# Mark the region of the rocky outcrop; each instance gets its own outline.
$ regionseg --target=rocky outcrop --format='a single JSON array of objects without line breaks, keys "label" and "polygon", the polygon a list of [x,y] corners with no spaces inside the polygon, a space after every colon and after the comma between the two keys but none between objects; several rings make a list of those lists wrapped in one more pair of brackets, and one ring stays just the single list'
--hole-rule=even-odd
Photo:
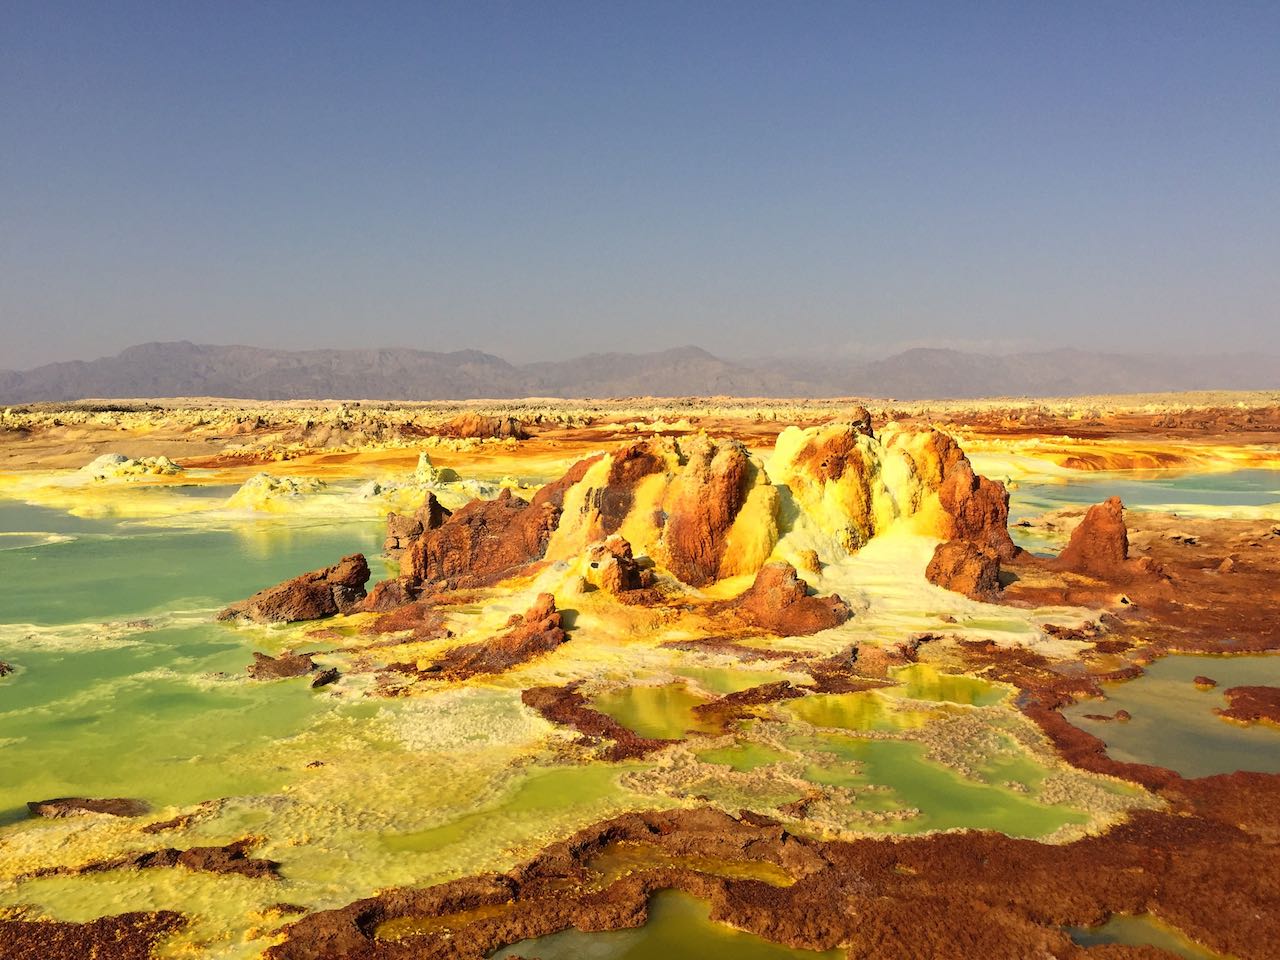
[{"label": "rocky outcrop", "polygon": [[643,567],[634,559],[630,543],[622,537],[614,535],[599,543],[591,545],[586,552],[584,577],[589,584],[603,591],[614,595],[651,587],[655,583],[652,571]]},{"label": "rocky outcrop", "polygon": [[748,454],[741,444],[730,442],[716,444],[706,441],[692,446],[687,453],[687,461],[671,485],[665,502],[667,517],[663,542],[666,565],[679,580],[694,586],[704,586],[719,579],[729,529],[746,499],[750,463]]},{"label": "rocky outcrop", "polygon": [[402,576],[378,582],[357,605],[356,612],[385,613],[398,609],[417,600],[421,594],[420,582],[411,577]]},{"label": "rocky outcrop", "polygon": [[358,602],[365,597],[365,586],[371,574],[363,554],[352,554],[331,567],[306,573],[260,592],[245,600],[228,606],[218,616],[218,620],[248,620],[261,623],[292,622],[322,619],[341,613],[355,612]]},{"label": "rocky outcrop", "polygon": [[948,538],[966,540],[991,549],[1001,560],[1012,560],[1019,552],[1007,530],[1009,494],[1002,483],[977,475],[959,445],[948,435],[936,430],[929,433],[929,446],[936,456],[939,467],[937,491],[942,510],[950,520]]},{"label": "rocky outcrop", "polygon": [[565,496],[564,515],[548,551],[551,559],[566,560],[581,556],[587,548],[616,532],[626,538],[638,552],[653,558],[684,583],[702,587],[725,577],[757,571],[776,544],[778,492],[771,486],[760,462],[735,440],[714,440],[702,434],[678,440],[655,438],[626,446],[599,460]]},{"label": "rocky outcrop", "polygon": [[1123,582],[1137,578],[1157,577],[1161,572],[1158,566],[1148,558],[1130,558],[1128,537],[1122,501],[1117,497],[1112,497],[1102,503],[1091,506],[1073,532],[1067,545],[1053,564],[1058,569],[1112,582]]},{"label": "rocky outcrop", "polygon": [[964,539],[992,548],[1003,559],[1011,559],[1019,552],[1007,533],[1008,497],[1003,485],[977,475],[961,449],[950,436],[937,430],[909,430],[890,424],[877,439],[858,420],[805,429],[790,427],[778,436],[769,469],[773,483],[785,485],[807,517],[846,551],[854,553],[874,537],[901,523],[915,532],[945,540]]},{"label": "rocky outcrop", "polygon": [[486,416],[471,411],[460,415],[441,426],[437,432],[441,436],[463,439],[525,439],[530,436],[522,421],[510,416]]},{"label": "rocky outcrop", "polygon": [[951,540],[938,544],[926,570],[926,578],[934,584],[977,600],[990,601],[996,598],[1001,588],[1000,579],[1000,559],[996,551],[990,547],[967,540]]},{"label": "rocky outcrop", "polygon": [[255,661],[246,668],[249,677],[256,680],[270,680],[291,678],[305,675],[315,670],[315,665],[310,654],[301,654],[287,651],[276,657],[255,651],[253,655]]},{"label": "rocky outcrop", "polygon": [[427,530],[433,530],[441,526],[452,513],[440,504],[434,493],[428,491],[422,505],[412,514],[402,514],[391,512],[387,514],[387,535],[383,545],[383,553],[391,559],[396,560]]},{"label": "rocky outcrop", "polygon": [[401,557],[401,574],[417,582],[453,586],[479,586],[493,583],[517,573],[520,569],[544,556],[550,539],[560,520],[566,490],[581,479],[594,459],[580,462],[558,480],[543,487],[527,503],[505,489],[494,500],[475,500],[453,513],[438,527],[425,531]]},{"label": "rocky outcrop", "polygon": [[722,607],[753,627],[781,636],[804,636],[844,624],[852,615],[849,606],[837,594],[826,597],[811,596],[805,583],[798,576],[793,566],[783,562],[773,562],[764,566],[749,589]]},{"label": "rocky outcrop", "polygon": [[123,817],[135,817],[145,815],[151,808],[145,801],[129,798],[69,798],[69,797],[30,802],[27,805],[31,815],[51,819],[57,819],[89,813]]},{"label": "rocky outcrop", "polygon": [[552,651],[568,639],[552,594],[542,593],[525,614],[512,617],[507,632],[487,640],[451,648],[426,671],[454,680],[465,679],[479,674],[495,674],[504,672],[514,666]]}]

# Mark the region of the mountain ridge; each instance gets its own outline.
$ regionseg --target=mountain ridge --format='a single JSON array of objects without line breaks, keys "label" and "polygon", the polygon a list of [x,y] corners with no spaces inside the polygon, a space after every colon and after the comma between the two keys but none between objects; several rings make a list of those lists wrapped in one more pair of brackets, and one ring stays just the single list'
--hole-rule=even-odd
[{"label": "mountain ridge", "polygon": [[266,400],[343,399],[418,400],[507,399],[532,396],[573,398],[639,396],[881,397],[903,399],[962,399],[1005,396],[1059,396],[1215,389],[1280,389],[1280,358],[1257,355],[1168,356],[1061,349],[1009,354],[969,353],[951,349],[918,347],[875,361],[820,357],[730,361],[693,345],[643,353],[592,353],[568,359],[519,363],[475,349],[444,352],[403,348],[281,350],[240,345],[214,345],[169,341],[137,344],[106,358],[57,362],[22,371],[0,369],[0,403],[11,404],[96,399],[203,396]]}]

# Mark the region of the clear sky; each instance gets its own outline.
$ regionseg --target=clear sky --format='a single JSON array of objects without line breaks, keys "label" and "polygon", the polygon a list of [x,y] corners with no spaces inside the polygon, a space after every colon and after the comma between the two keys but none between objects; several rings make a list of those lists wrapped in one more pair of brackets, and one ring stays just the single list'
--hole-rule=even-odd
[{"label": "clear sky", "polygon": [[877,350],[905,344],[1144,347],[1166,350],[1280,350],[1280,2],[1258,2],[1037,2],[538,2],[82,2],[0,0],[0,369],[99,355],[154,338],[297,347],[388,346],[485,349],[516,360],[695,343],[726,356]]}]

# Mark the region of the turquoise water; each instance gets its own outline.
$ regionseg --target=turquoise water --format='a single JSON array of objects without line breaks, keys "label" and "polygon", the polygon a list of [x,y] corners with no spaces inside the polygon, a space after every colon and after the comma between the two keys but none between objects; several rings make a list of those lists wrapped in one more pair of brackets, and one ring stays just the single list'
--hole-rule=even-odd
[{"label": "turquoise water", "polygon": [[1280,503],[1280,461],[1275,469],[1249,469],[1209,473],[1179,473],[1168,471],[1126,471],[1082,472],[1065,483],[1021,481],[1010,494],[1010,522],[1015,523],[1067,504],[1093,504],[1112,496],[1119,496],[1128,508],[1153,508],[1192,505],[1225,507],[1263,506]]},{"label": "turquoise water", "polygon": [[86,520],[45,508],[7,505],[0,509],[0,531],[55,533],[75,538],[64,542],[0,551],[0,582],[17,586],[0,600],[0,623],[63,624],[144,616],[151,613],[220,606],[299,573],[335,562],[344,555],[361,550],[374,559],[380,553],[383,524],[376,521],[348,521],[304,526],[268,519],[238,523],[233,529],[161,528],[134,521]]},{"label": "turquoise water", "polygon": [[[0,657],[18,671],[0,682],[0,824],[24,816],[26,801],[61,795],[135,796],[159,806],[263,792],[281,784],[282,772],[247,774],[236,756],[301,731],[325,703],[304,683],[247,683],[238,681],[264,637],[211,622],[216,608],[297,573],[326,565],[353,551],[376,557],[382,533],[379,522],[344,522],[302,527],[269,520],[240,523],[234,530],[162,529],[128,521],[77,518],[53,509],[0,502],[0,531],[40,531],[71,536],[69,541],[0,551],[0,582],[7,585],[0,603]],[[151,616],[157,623],[120,626],[120,621]]]},{"label": "turquoise water", "polygon": [[1116,915],[1104,924],[1093,928],[1069,928],[1067,932],[1077,944],[1087,947],[1108,944],[1157,947],[1185,960],[1222,960],[1221,956],[1195,943],[1177,931],[1145,915],[1131,916]]},{"label": "turquoise water", "polygon": [[[1267,725],[1243,726],[1225,721],[1212,711],[1227,705],[1223,690],[1233,686],[1255,685],[1280,686],[1280,654],[1224,657],[1171,655],[1148,666],[1143,676],[1134,680],[1104,685],[1106,701],[1085,700],[1063,710],[1071,722],[1106,741],[1109,755],[1116,760],[1165,766],[1191,778],[1240,771],[1280,772],[1280,730]],[[1127,722],[1088,720],[1086,714],[1111,715],[1123,708],[1133,717]],[[1218,681],[1218,687],[1201,691],[1192,681],[1199,674]]]}]

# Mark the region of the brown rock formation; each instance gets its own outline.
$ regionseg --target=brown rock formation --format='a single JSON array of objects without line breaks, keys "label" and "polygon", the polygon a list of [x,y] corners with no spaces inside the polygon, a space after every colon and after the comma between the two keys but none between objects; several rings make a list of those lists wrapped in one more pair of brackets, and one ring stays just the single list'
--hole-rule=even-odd
[{"label": "brown rock formation", "polygon": [[452,679],[464,679],[480,674],[494,674],[503,672],[520,663],[552,651],[569,638],[561,626],[561,615],[556,609],[554,595],[543,592],[526,613],[512,618],[511,629],[499,636],[480,642],[462,645],[451,649],[427,671]]},{"label": "brown rock formation", "polygon": [[850,608],[837,594],[827,597],[809,596],[807,587],[790,564],[783,562],[772,562],[762,567],[751,587],[737,598],[724,604],[721,608],[730,611],[751,626],[782,636],[804,636],[845,623],[852,615]]},{"label": "brown rock formation", "polygon": [[704,586],[719,579],[728,531],[746,499],[752,466],[745,447],[738,442],[724,441],[717,444],[703,438],[682,447],[688,459],[669,487],[666,502],[667,517],[663,539],[667,566],[678,579],[693,586]]},{"label": "brown rock formation", "polygon": [[219,620],[243,619],[263,623],[303,621],[321,619],[341,613],[354,612],[359,601],[366,596],[364,587],[371,574],[363,554],[354,554],[329,567],[306,573],[257,593],[245,600],[232,604],[217,615]]},{"label": "brown rock formation", "polygon": [[1054,563],[1057,568],[1111,582],[1123,582],[1139,577],[1150,577],[1158,575],[1160,571],[1156,564],[1148,558],[1134,559],[1129,558],[1129,543],[1122,501],[1117,497],[1111,497],[1102,503],[1091,506],[1072,533],[1069,542]]},{"label": "brown rock formation", "polygon": [[248,675],[254,680],[270,680],[291,678],[305,675],[314,670],[315,665],[310,654],[299,654],[287,650],[276,658],[254,650],[254,662],[246,668]]},{"label": "brown rock formation", "polygon": [[604,534],[611,534],[616,532],[633,508],[635,488],[645,477],[665,472],[667,465],[666,457],[648,441],[627,445],[613,452],[608,476],[604,487],[593,491],[590,505],[599,511]]},{"label": "brown rock formation", "polygon": [[49,800],[30,802],[26,805],[32,815],[52,819],[58,819],[88,813],[103,814],[120,817],[134,817],[146,814],[150,809],[149,805],[141,800],[129,798],[56,798]]},{"label": "brown rock formation", "polygon": [[930,582],[949,590],[961,593],[973,599],[986,601],[993,600],[1001,589],[999,556],[993,548],[968,540],[951,540],[938,545],[926,569],[926,577]]},{"label": "brown rock formation", "polygon": [[401,576],[380,581],[372,588],[364,599],[360,601],[356,608],[356,612],[387,613],[416,601],[422,593],[419,582],[410,577]]},{"label": "brown rock formation", "polygon": [[522,421],[510,416],[486,416],[471,411],[459,415],[439,428],[437,435],[465,439],[527,439],[529,434]]},{"label": "brown rock formation", "polygon": [[399,514],[391,511],[387,516],[387,535],[383,546],[384,554],[394,560],[399,558],[425,531],[437,529],[452,513],[442,506],[433,492],[427,492],[422,505],[412,514]]},{"label": "brown rock formation", "polygon": [[941,475],[938,492],[941,505],[953,522],[949,538],[967,540],[992,549],[1001,560],[1011,560],[1020,553],[1007,531],[1009,494],[1002,483],[977,475],[960,447],[950,436],[939,431],[933,431],[931,440],[941,466]]},{"label": "brown rock formation", "polygon": [[53,876],[72,876],[118,870],[135,870],[180,867],[194,871],[222,874],[233,874],[258,879],[279,879],[278,862],[248,856],[248,852],[260,842],[260,838],[249,837],[221,846],[195,847],[184,850],[167,848],[129,854],[105,860],[93,861],[79,866],[43,868],[22,876],[23,880]]},{"label": "brown rock formation", "polygon": [[1244,724],[1266,723],[1280,725],[1280,687],[1262,686],[1239,686],[1226,689],[1224,693],[1229,705],[1226,709],[1216,708],[1215,712],[1224,719]]},{"label": "brown rock formation", "polygon": [[425,532],[401,558],[401,574],[418,582],[459,587],[487,585],[517,574],[524,566],[544,557],[551,535],[559,522],[566,490],[581,478],[595,458],[577,464],[558,480],[543,487],[527,503],[504,489],[495,500],[475,500],[453,513],[439,527]]}]

